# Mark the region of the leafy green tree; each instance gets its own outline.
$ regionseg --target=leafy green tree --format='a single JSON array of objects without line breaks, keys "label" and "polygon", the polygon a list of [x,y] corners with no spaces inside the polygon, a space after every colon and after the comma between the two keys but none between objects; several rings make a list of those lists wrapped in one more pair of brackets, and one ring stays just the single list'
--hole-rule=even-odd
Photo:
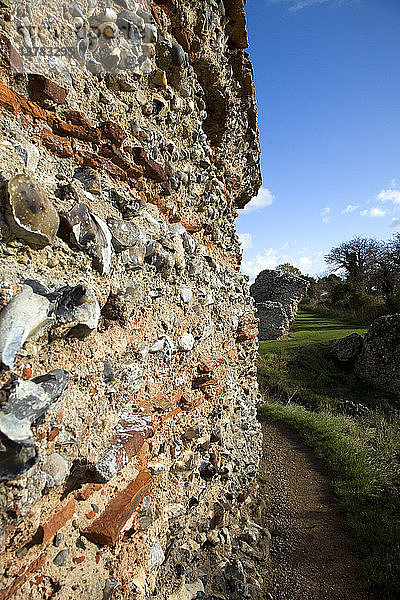
[{"label": "leafy green tree", "polygon": [[293,274],[298,276],[302,276],[301,272],[298,268],[294,266],[289,263],[285,263],[278,265],[276,268],[277,271],[281,273],[288,273]]},{"label": "leafy green tree", "polygon": [[380,254],[378,267],[375,274],[375,284],[377,289],[383,296],[389,312],[400,312],[400,233],[395,233],[391,240],[382,245]]},{"label": "leafy green tree", "polygon": [[324,257],[326,262],[331,266],[333,272],[342,271],[348,284],[352,286],[355,290],[364,291],[371,291],[373,284],[372,280],[379,264],[382,243],[372,238],[364,238],[358,236],[349,241],[345,242],[334,248]]}]

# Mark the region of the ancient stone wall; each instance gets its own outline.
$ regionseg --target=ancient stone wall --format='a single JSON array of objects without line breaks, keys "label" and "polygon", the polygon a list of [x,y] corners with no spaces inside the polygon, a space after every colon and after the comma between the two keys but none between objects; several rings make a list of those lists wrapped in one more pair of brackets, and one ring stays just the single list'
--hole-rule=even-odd
[{"label": "ancient stone wall", "polygon": [[254,558],[268,543],[268,534],[249,519],[248,511],[259,458],[260,430],[255,418],[257,330],[246,280],[239,270],[241,253],[234,224],[238,209],[257,193],[260,184],[259,149],[252,69],[244,49],[247,45],[243,0],[139,0],[37,0],[30,2],[0,0],[0,384],[0,439],[1,599],[88,598],[261,598]]},{"label": "ancient stone wall", "polygon": [[325,350],[325,356],[334,361],[336,365],[348,372],[354,372],[357,376],[366,381],[376,388],[392,394],[400,394],[400,379],[399,375],[400,355],[400,314],[380,316],[370,326],[364,337],[354,333],[338,340]]},{"label": "ancient stone wall", "polygon": [[256,315],[259,320],[259,336],[260,340],[277,339],[288,334],[291,326],[295,319],[300,301],[305,296],[310,283],[303,278],[293,274],[266,269],[260,272],[251,287],[250,292],[255,301],[257,310]]}]

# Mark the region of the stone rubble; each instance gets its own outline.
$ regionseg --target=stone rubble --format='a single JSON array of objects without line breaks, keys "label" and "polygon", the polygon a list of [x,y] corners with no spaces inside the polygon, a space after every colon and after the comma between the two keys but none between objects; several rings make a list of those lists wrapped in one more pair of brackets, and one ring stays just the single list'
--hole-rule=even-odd
[{"label": "stone rubble", "polygon": [[[399,368],[400,364],[400,314],[393,314],[380,317],[373,321],[364,337],[354,333],[338,340],[325,349],[324,356],[332,361],[343,370],[356,375],[377,389],[382,390],[390,394],[398,394],[400,390]],[[363,413],[365,406],[357,405]],[[353,410],[354,406],[347,409]]]},{"label": "stone rubble", "polygon": [[259,396],[256,378],[257,333],[247,279],[240,272],[241,250],[234,223],[238,210],[257,194],[261,182],[256,109],[252,68],[246,52],[247,38],[243,0],[80,0],[23,2],[0,1],[0,459],[1,468],[0,501],[0,598],[119,599],[263,598],[262,580],[256,565],[268,555],[268,534],[252,521],[261,433],[255,414]]}]

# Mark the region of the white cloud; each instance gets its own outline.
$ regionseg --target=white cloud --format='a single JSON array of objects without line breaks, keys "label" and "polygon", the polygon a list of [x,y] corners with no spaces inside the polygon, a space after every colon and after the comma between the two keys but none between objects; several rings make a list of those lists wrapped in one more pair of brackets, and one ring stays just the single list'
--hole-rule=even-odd
[{"label": "white cloud", "polygon": [[299,0],[290,6],[289,11],[292,12],[296,12],[305,8],[313,6],[313,5],[322,4],[326,3],[329,0]]},{"label": "white cloud", "polygon": [[400,190],[392,189],[386,189],[388,190],[383,190],[378,194],[376,198],[380,201],[384,203],[385,202],[391,202],[396,205],[400,204]]},{"label": "white cloud", "polygon": [[252,259],[243,261],[241,269],[245,274],[249,275],[250,279],[253,281],[259,272],[265,269],[274,269],[281,262],[278,257],[278,252],[275,248],[264,249],[264,251],[262,254],[258,254]]},{"label": "white cloud", "polygon": [[360,215],[364,217],[365,216],[367,216],[373,218],[381,218],[385,216],[386,215],[386,211],[379,207],[374,207],[369,210],[364,210],[360,211]]},{"label": "white cloud", "polygon": [[301,257],[300,257],[298,261],[298,268],[303,272],[307,270],[307,268],[311,266],[312,265],[312,261],[309,257],[305,256]]},{"label": "white cloud", "polygon": [[239,233],[238,236],[241,246],[243,251],[250,249],[253,245],[252,235],[249,233]]},{"label": "white cloud", "polygon": [[393,218],[390,224],[390,227],[396,229],[400,229],[400,218]]},{"label": "white cloud", "polygon": [[325,207],[322,211],[321,209],[320,216],[322,217],[322,221],[323,223],[327,223],[330,221],[331,217],[330,212],[331,214],[331,208],[329,207]]},{"label": "white cloud", "polygon": [[370,210],[370,216],[373,218],[381,218],[385,216],[386,215],[386,211],[378,207],[372,207]]},{"label": "white cloud", "polygon": [[324,4],[328,4],[333,6],[337,6],[345,4],[353,4],[358,3],[359,0],[267,0],[267,3],[271,5],[281,3],[285,3],[289,5],[288,12],[295,13],[303,9],[318,5]]},{"label": "white cloud", "polygon": [[346,208],[341,211],[341,214],[349,214],[354,212],[360,208],[359,206],[348,204]]},{"label": "white cloud", "polygon": [[256,210],[259,210],[269,206],[272,204],[275,198],[271,191],[267,188],[261,187],[257,196],[250,201],[245,207],[242,212],[242,214],[247,214]]},{"label": "white cloud", "polygon": [[265,269],[275,269],[280,264],[288,263],[298,268],[304,273],[310,272],[310,267],[313,265],[319,267],[320,257],[316,257],[316,264],[314,264],[313,258],[305,255],[301,256],[302,255],[295,256],[282,252],[283,248],[278,249],[274,248],[265,248],[262,253],[258,254],[253,258],[247,260],[243,260],[241,267],[242,272],[249,276],[251,281],[254,281],[259,272]]}]

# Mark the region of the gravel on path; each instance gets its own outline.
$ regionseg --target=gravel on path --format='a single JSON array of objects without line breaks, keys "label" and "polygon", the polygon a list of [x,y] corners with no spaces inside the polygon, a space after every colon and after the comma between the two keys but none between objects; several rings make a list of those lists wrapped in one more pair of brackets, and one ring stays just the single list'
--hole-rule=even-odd
[{"label": "gravel on path", "polygon": [[299,437],[284,426],[264,422],[263,427],[263,459],[260,472],[266,506],[264,510],[264,524],[272,534],[270,559],[265,566],[266,587],[271,600],[372,600],[373,596],[367,591],[361,575],[362,565],[351,545],[351,537],[345,527],[343,517],[339,512],[331,489],[330,478],[321,462],[301,441]]}]

